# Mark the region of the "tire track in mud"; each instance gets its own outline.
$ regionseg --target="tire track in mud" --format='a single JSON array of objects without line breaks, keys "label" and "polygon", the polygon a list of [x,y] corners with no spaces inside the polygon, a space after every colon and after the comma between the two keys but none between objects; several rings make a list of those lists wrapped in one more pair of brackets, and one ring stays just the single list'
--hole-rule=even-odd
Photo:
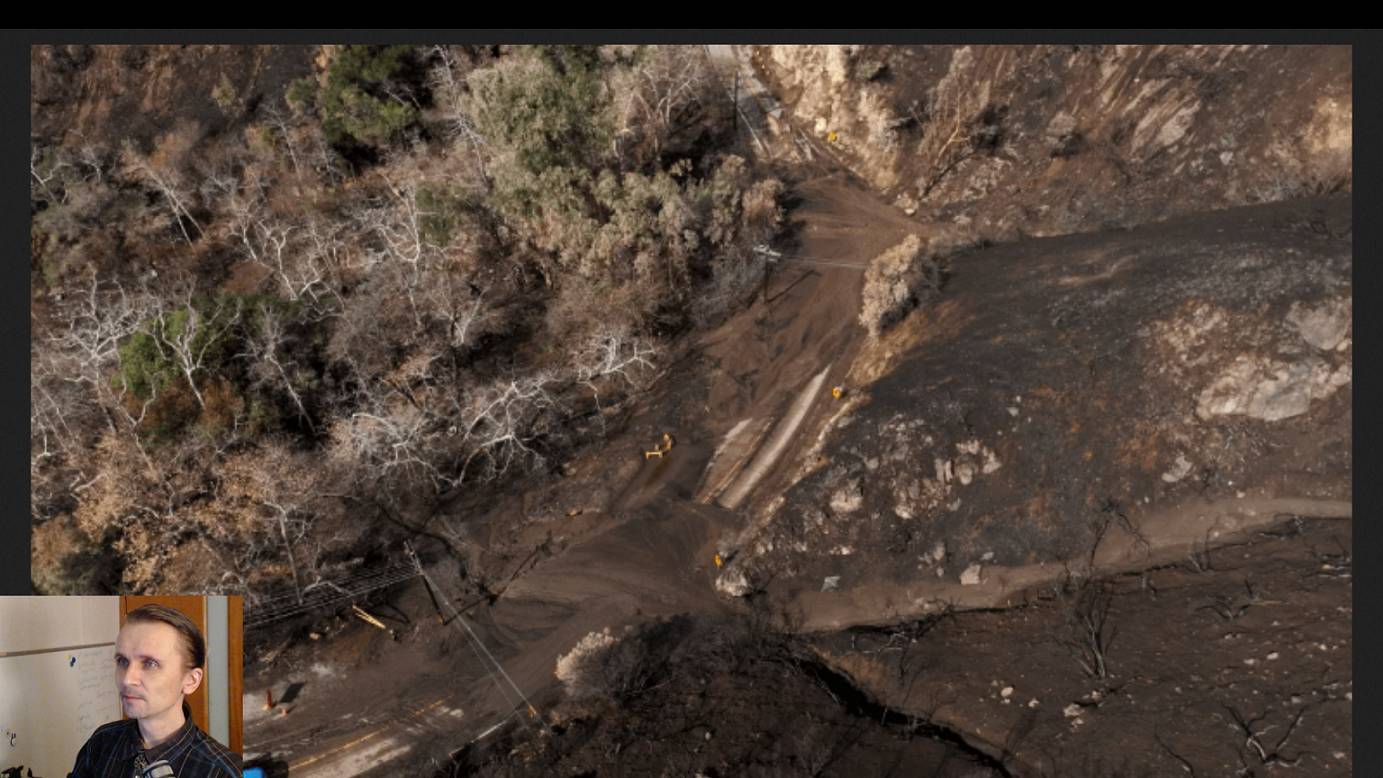
[{"label": "tire track in mud", "polygon": [[718,500],[724,507],[733,510],[739,506],[749,492],[778,460],[788,443],[792,441],[808,411],[819,394],[829,371],[829,365],[809,381],[794,401],[787,413],[775,428],[769,440],[757,453],[749,466],[724,493]]}]

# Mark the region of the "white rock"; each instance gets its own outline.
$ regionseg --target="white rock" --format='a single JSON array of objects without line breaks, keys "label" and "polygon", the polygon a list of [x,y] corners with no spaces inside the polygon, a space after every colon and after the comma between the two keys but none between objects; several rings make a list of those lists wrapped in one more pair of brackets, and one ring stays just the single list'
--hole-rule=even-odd
[{"label": "white rock", "polygon": [[972,481],[975,474],[973,465],[968,462],[962,462],[955,467],[955,474],[958,481],[963,485],[969,485]]},{"label": "white rock", "polygon": [[984,452],[984,463],[982,469],[983,474],[989,474],[994,472],[1001,468],[1002,464],[995,453],[991,450],[985,447]]},{"label": "white rock", "polygon": [[980,574],[982,568],[979,563],[972,563],[960,574],[960,583],[963,585],[976,585],[982,582]]},{"label": "white rock", "polygon": [[851,513],[860,509],[863,505],[862,482],[857,480],[844,486],[833,494],[829,503],[831,510],[836,513]]},{"label": "white rock", "polygon": [[753,590],[748,581],[747,577],[741,568],[735,567],[724,570],[715,580],[715,589],[722,594],[732,597],[744,597],[750,594]]},{"label": "white rock", "polygon": [[1341,298],[1333,301],[1327,301],[1315,306],[1309,306],[1299,302],[1293,304],[1287,316],[1287,321],[1308,344],[1323,351],[1333,350],[1343,341],[1349,329],[1352,305],[1350,298]]},{"label": "white rock", "polygon": [[1324,360],[1313,356],[1292,363],[1241,355],[1197,396],[1196,415],[1204,421],[1218,415],[1240,414],[1267,421],[1276,421],[1308,412],[1311,401],[1329,396],[1353,379],[1348,364],[1333,370]]},{"label": "white rock", "polygon": [[1168,471],[1163,473],[1161,477],[1164,482],[1173,483],[1180,481],[1191,472],[1193,465],[1182,453],[1178,453],[1177,457],[1173,465]]},{"label": "white rock", "polygon": [[839,585],[840,575],[824,577],[821,590],[823,592],[837,591]]},{"label": "white rock", "polygon": [[957,451],[964,454],[970,454],[974,455],[979,453],[981,449],[981,443],[977,438],[956,444]]},{"label": "white rock", "polygon": [[1006,698],[1010,697],[1014,693],[1014,688],[1011,686],[1005,686],[1000,692],[1001,697]]},{"label": "white rock", "polygon": [[1080,714],[1082,709],[1080,705],[1076,703],[1071,703],[1063,709],[1063,715],[1068,718],[1077,718]]}]

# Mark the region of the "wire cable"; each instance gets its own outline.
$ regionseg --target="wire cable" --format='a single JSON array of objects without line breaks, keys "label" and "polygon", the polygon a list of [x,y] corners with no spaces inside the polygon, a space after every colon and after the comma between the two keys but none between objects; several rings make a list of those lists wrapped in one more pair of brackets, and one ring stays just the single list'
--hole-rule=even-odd
[{"label": "wire cable", "polygon": [[[457,621],[462,625],[473,642],[473,648],[479,649],[524,703],[527,707],[529,713],[541,723],[545,730],[551,731],[550,725],[537,714],[537,710],[530,700],[496,659],[470,625],[463,614],[459,613],[440,587],[436,586],[409,544],[405,543],[405,547],[416,568],[417,572],[427,584],[443,595],[442,600],[451,611],[453,620]],[[509,702],[507,693],[504,698]]]}]

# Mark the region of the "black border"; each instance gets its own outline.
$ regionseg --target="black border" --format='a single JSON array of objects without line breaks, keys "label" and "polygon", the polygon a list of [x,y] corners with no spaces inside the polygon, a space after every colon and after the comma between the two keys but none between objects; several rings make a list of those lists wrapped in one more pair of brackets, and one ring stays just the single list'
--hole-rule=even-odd
[{"label": "black border", "polygon": [[1013,29],[993,30],[957,29],[602,29],[580,28],[576,29],[418,29],[225,30],[203,29],[177,30],[27,30],[28,42],[48,44],[86,43],[127,44],[290,44],[391,42],[421,44],[440,42],[504,44],[535,43],[624,43],[825,44],[859,43],[913,44],[1067,44],[1355,44],[1364,33],[1345,30],[1299,30],[1283,29],[1237,30],[1192,29],[1106,30]]},{"label": "black border", "polygon": [[[1354,558],[1363,558],[1366,564],[1353,568],[1353,677],[1354,681],[1353,732],[1355,775],[1378,774],[1377,766],[1383,764],[1383,741],[1368,734],[1383,731],[1383,707],[1368,703],[1379,690],[1381,670],[1371,662],[1371,649],[1376,649],[1383,619],[1378,597],[1383,590],[1383,570],[1370,564],[1383,542],[1383,532],[1373,522],[1371,507],[1379,504],[1380,481],[1367,475],[1382,473],[1379,454],[1380,411],[1371,401],[1379,396],[1378,370],[1368,355],[1377,353],[1380,313],[1371,306],[1380,300],[1381,277],[1376,254],[1382,232],[1376,211],[1383,200],[1383,190],[1380,186],[1380,150],[1376,143],[1383,132],[1383,107],[1379,103],[1379,83],[1383,70],[1383,53],[1378,49],[1379,38],[1374,34],[1369,41],[1359,40],[1354,47],[1353,138],[1367,141],[1353,146],[1354,237],[1354,353],[1365,357],[1354,362],[1353,405]],[[1362,769],[1360,765],[1374,765],[1374,770]]]},{"label": "black border", "polygon": [[30,594],[30,533],[31,511],[18,509],[30,505],[29,436],[29,365],[28,348],[30,341],[28,259],[21,265],[18,258],[27,254],[29,227],[29,172],[23,169],[29,154],[30,117],[29,48],[24,37],[11,32],[4,34],[0,68],[0,109],[12,120],[5,123],[0,158],[0,204],[3,245],[15,248],[0,255],[10,257],[5,274],[13,280],[0,286],[0,344],[7,369],[0,370],[0,393],[5,411],[0,413],[0,512],[0,594]]}]

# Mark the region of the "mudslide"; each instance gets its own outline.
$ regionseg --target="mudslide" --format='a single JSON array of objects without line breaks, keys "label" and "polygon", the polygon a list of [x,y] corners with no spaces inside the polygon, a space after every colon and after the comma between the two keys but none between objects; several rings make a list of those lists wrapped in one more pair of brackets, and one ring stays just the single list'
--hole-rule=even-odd
[{"label": "mudslide", "polygon": [[784,473],[831,413],[830,387],[841,385],[865,334],[857,319],[864,269],[873,258],[911,233],[921,233],[924,228],[838,174],[805,182],[794,191],[801,200],[792,212],[787,238],[782,241],[783,258],[771,268],[769,289],[749,310],[703,337],[703,351],[715,366],[710,382],[706,430],[719,444],[697,488],[697,500],[711,501],[753,517],[762,506],[761,496],[773,494]]},{"label": "mudslide", "polygon": [[[613,498],[606,526],[583,541],[539,562],[509,584],[495,603],[470,610],[465,617],[516,684],[541,710],[561,694],[554,673],[556,660],[589,633],[610,629],[611,635],[658,616],[736,608],[715,592],[715,550],[744,529],[747,515],[769,495],[806,440],[814,439],[831,408],[830,387],[841,380],[864,332],[857,321],[862,269],[874,255],[902,240],[916,225],[860,188],[835,175],[799,185],[781,261],[750,308],[700,338],[696,346],[710,365],[709,374],[681,379],[706,382],[707,402],[702,428],[678,432],[679,444],[664,458],[645,461]],[[284,756],[294,776],[395,774],[401,769],[435,768],[454,749],[515,718],[535,727],[512,690],[487,673],[486,664],[454,623],[427,627],[447,657],[438,657],[420,645],[386,651],[381,667],[351,681],[357,688],[378,691],[375,697],[341,690],[302,713],[291,727],[274,721],[253,726],[252,748]],[[425,591],[419,583],[402,596],[427,611]],[[438,567],[432,577],[445,589],[451,572]],[[610,450],[639,447],[612,440]],[[307,726],[306,719],[331,719]]]}]

